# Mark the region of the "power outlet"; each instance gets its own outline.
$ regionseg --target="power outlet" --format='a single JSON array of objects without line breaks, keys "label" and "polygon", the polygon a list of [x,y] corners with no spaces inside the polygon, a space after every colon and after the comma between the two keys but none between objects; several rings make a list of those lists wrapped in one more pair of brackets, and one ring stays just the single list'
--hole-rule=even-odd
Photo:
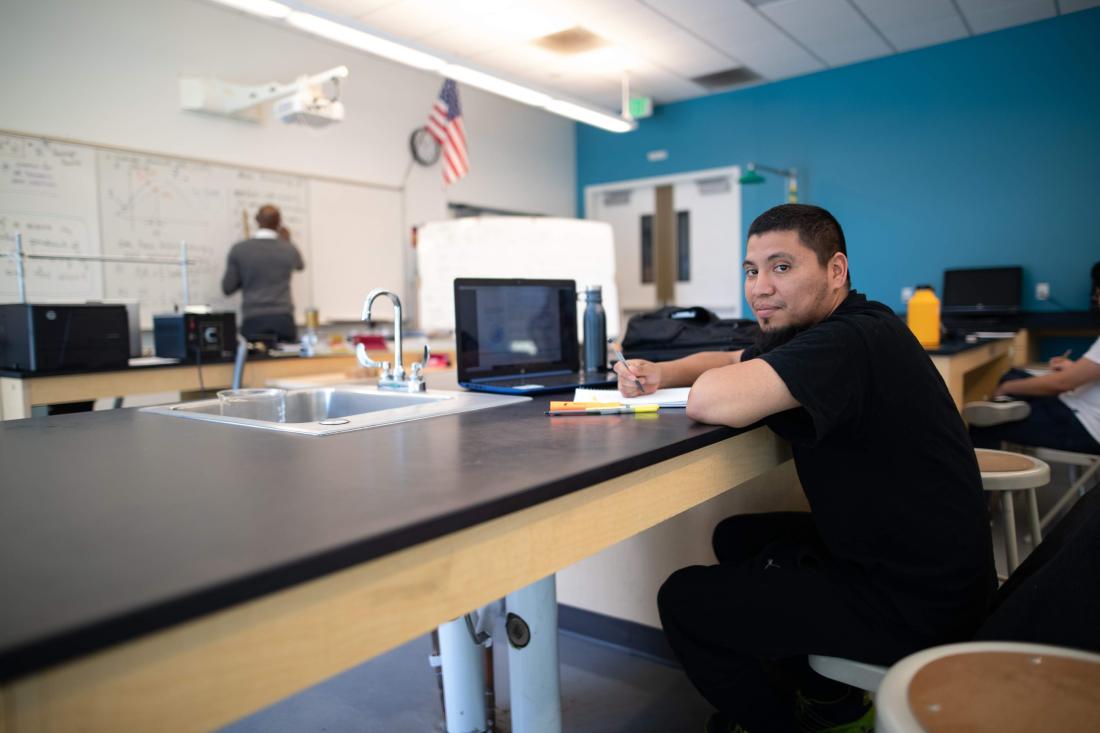
[{"label": "power outlet", "polygon": [[901,289],[901,300],[903,304],[907,304],[912,297],[914,293],[914,288],[907,286]]},{"label": "power outlet", "polygon": [[1035,293],[1035,298],[1039,301],[1047,301],[1050,297],[1050,285],[1046,282],[1040,282],[1036,284]]}]

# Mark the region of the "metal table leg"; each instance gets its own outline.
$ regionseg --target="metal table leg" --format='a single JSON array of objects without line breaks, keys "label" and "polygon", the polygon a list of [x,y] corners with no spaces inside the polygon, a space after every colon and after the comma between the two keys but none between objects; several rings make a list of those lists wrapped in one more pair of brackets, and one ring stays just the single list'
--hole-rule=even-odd
[{"label": "metal table leg", "polygon": [[483,647],[472,640],[465,618],[461,617],[438,628],[440,651],[443,675],[443,689],[446,733],[481,733],[487,730],[485,699],[485,685]]},{"label": "metal table leg", "polygon": [[555,575],[550,576],[508,595],[506,599],[506,626],[509,643],[509,672],[512,726],[513,733],[562,733],[558,647],[558,630]]}]

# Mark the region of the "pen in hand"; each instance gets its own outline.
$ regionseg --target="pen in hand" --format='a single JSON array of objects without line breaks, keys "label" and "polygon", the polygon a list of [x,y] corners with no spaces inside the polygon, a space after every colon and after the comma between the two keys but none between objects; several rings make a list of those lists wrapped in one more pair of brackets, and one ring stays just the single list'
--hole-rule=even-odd
[{"label": "pen in hand", "polygon": [[644,386],[637,377],[630,369],[622,353],[615,344],[613,338],[608,338],[608,342],[612,347],[615,356],[617,361],[622,364],[627,373],[633,380],[640,392],[644,393]]}]

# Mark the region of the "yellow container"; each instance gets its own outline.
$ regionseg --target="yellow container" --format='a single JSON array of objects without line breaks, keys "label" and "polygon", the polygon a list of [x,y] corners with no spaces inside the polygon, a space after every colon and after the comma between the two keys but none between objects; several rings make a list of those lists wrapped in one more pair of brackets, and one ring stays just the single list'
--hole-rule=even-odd
[{"label": "yellow container", "polygon": [[927,349],[934,349],[940,347],[941,335],[941,327],[940,302],[931,286],[920,284],[908,302],[907,320],[908,326],[923,347]]}]

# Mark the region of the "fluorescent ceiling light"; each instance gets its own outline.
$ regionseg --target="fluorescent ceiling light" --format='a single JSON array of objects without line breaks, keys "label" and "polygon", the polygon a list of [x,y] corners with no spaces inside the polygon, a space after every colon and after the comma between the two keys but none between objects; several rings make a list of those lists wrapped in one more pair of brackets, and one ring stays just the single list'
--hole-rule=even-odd
[{"label": "fluorescent ceiling light", "polygon": [[[266,8],[270,17],[284,17],[270,14],[277,8],[286,8],[289,12],[284,16],[287,22],[304,31],[416,68],[437,72],[456,81],[587,124],[613,132],[627,132],[635,129],[636,123],[610,114],[561,100],[553,99],[550,95],[459,65],[446,63],[443,59],[331,20],[308,13],[293,11],[271,0],[216,0],[224,4],[243,9],[247,6],[254,8]],[[255,9],[248,12],[261,12]]]},{"label": "fluorescent ceiling light", "polygon": [[431,71],[438,71],[446,64],[442,59],[365,32],[311,14],[294,11],[286,19],[289,23],[301,29],[319,36],[413,67]]},{"label": "fluorescent ceiling light", "polygon": [[440,73],[444,76],[504,97],[526,104],[538,107],[544,107],[553,99],[548,95],[463,66],[448,64],[441,69]]},{"label": "fluorescent ceiling light", "polygon": [[615,116],[600,112],[575,104],[556,99],[545,105],[545,110],[606,130],[619,133],[631,131],[636,127],[634,123]]},{"label": "fluorescent ceiling light", "polygon": [[273,0],[214,0],[223,5],[264,17],[275,18],[285,18],[293,11],[288,6]]}]

